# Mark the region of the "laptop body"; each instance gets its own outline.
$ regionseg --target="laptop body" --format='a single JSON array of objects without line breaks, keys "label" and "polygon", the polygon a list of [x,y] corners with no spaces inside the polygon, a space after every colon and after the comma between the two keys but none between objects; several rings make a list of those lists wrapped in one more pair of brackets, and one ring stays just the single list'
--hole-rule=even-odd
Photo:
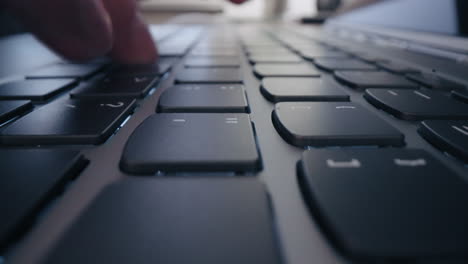
[{"label": "laptop body", "polygon": [[[63,60],[26,34],[3,38],[0,44],[3,93],[1,103],[10,110],[3,118],[0,135],[3,189],[2,208],[14,222],[2,221],[1,261],[5,263],[229,263],[399,263],[404,262],[465,263],[467,246],[465,204],[467,185],[466,146],[468,105],[466,101],[467,71],[466,22],[460,14],[467,6],[461,1],[402,1],[388,1],[337,17],[322,27],[287,24],[224,24],[211,27],[196,25],[160,25],[151,27],[163,55],[157,67],[137,68],[111,64],[105,59],[77,65]],[[33,92],[19,85],[11,89],[11,82],[36,84],[37,90]],[[435,20],[428,25],[426,15]]]}]

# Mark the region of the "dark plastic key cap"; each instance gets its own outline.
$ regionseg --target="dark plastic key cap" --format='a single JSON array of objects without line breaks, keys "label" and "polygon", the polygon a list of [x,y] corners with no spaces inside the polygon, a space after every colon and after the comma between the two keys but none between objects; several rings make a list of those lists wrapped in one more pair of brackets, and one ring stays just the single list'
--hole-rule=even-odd
[{"label": "dark plastic key cap", "polygon": [[418,131],[424,138],[434,145],[439,148],[443,151],[447,152],[458,158],[462,159],[466,162],[468,162],[468,121],[455,121],[435,120],[431,120],[422,122]]},{"label": "dark plastic key cap", "polygon": [[176,79],[177,83],[242,83],[243,81],[242,75],[240,69],[234,68],[212,67],[214,68],[187,68],[182,70],[178,72]]},{"label": "dark plastic key cap", "polygon": [[379,56],[375,56],[375,55],[363,52],[353,52],[353,56],[354,56],[358,59],[365,61],[369,63],[384,63],[389,61]]},{"label": "dark plastic key cap", "polygon": [[188,67],[240,67],[240,61],[238,57],[232,56],[189,56],[185,61],[185,66]]},{"label": "dark plastic key cap", "polygon": [[408,120],[442,119],[468,119],[468,105],[455,100],[438,92],[427,90],[407,90],[395,89],[391,90],[387,89],[367,89],[364,96],[370,103],[383,110],[401,119]]},{"label": "dark plastic key cap", "polygon": [[31,109],[32,105],[30,101],[0,101],[0,123],[7,121],[12,118],[23,113],[29,109]]},{"label": "dark plastic key cap", "polygon": [[299,63],[303,61],[299,56],[295,55],[267,55],[262,54],[258,55],[253,55],[249,57],[249,61],[252,63]]},{"label": "dark plastic key cap", "polygon": [[92,202],[90,206],[62,237],[45,259],[44,264],[78,264],[85,263],[142,264],[152,263],[163,264],[201,263],[206,264],[277,264],[282,263],[274,229],[270,205],[265,188],[260,182],[253,178],[218,179],[217,178],[128,179],[109,186]]},{"label": "dark plastic key cap", "polygon": [[76,175],[86,164],[81,155],[77,151],[57,150],[24,150],[0,149],[0,166],[1,170],[0,185],[0,209],[2,217],[0,219],[0,248],[2,248],[16,235],[24,229],[25,225],[32,222],[32,220],[40,208],[55,191],[58,191],[58,187],[62,187],[65,182]]},{"label": "dark plastic key cap", "polygon": [[153,174],[159,171],[231,171],[235,172],[252,171],[259,169],[260,160],[255,141],[251,122],[248,114],[156,114],[145,120],[134,132],[127,142],[121,161],[121,167],[125,172],[139,174]]},{"label": "dark plastic key cap", "polygon": [[38,100],[46,100],[55,95],[71,87],[77,83],[73,80],[63,79],[28,79],[26,80],[18,81],[14,82],[6,83],[0,86],[0,99],[4,99],[13,100],[17,99]]},{"label": "dark plastic key cap", "polygon": [[71,64],[61,63],[59,64],[55,64],[38,70],[27,75],[27,79],[44,78],[71,78],[75,79],[77,78],[81,79],[85,79],[90,77],[98,72],[102,67],[102,65],[96,64]]},{"label": "dark plastic key cap", "polygon": [[461,84],[451,81],[432,73],[416,73],[414,74],[409,74],[407,75],[408,79],[409,79],[427,87],[436,90],[445,91],[458,90],[462,90],[467,89],[467,87]]},{"label": "dark plastic key cap", "polygon": [[62,100],[51,103],[37,109],[16,121],[0,132],[0,142],[3,144],[26,145],[57,144],[98,144],[104,142],[118,127],[130,113],[135,103],[135,100],[122,98],[118,99],[106,98],[91,100]]},{"label": "dark plastic key cap", "polygon": [[265,98],[273,102],[290,101],[349,101],[349,95],[345,93],[341,87],[333,81],[322,78],[301,78],[270,77],[262,79],[261,91]]},{"label": "dark plastic key cap", "polygon": [[459,91],[452,91],[451,94],[454,98],[463,102],[468,103],[468,90],[461,90]]},{"label": "dark plastic key cap", "polygon": [[468,250],[468,230],[466,226],[468,215],[466,208],[468,201],[468,183],[423,150],[410,149],[315,149],[305,152],[299,167],[299,181],[306,202],[333,242],[345,255],[360,259],[364,258],[375,263],[391,259],[395,262],[404,262],[410,259],[426,259],[435,258],[448,259],[461,257],[465,260]]},{"label": "dark plastic key cap", "polygon": [[243,113],[248,112],[248,105],[244,88],[242,85],[179,85],[169,88],[161,95],[158,106],[158,110],[161,112],[197,113]]},{"label": "dark plastic key cap", "polygon": [[116,78],[121,77],[125,78],[132,77],[153,77],[160,76],[164,74],[170,70],[172,66],[175,62],[175,59],[171,58],[160,58],[156,63],[144,65],[117,65],[113,68],[109,74],[108,78]]},{"label": "dark plastic key cap", "polygon": [[380,62],[376,65],[379,65],[377,66],[388,71],[398,74],[402,74],[419,73],[419,70],[418,70],[414,68],[403,65],[395,62],[387,61],[385,62]]},{"label": "dark plastic key cap", "polygon": [[354,59],[332,58],[318,58],[314,60],[314,63],[317,67],[327,71],[349,70],[351,71],[355,70],[356,71],[373,71],[377,70],[377,67],[371,64],[361,61]]},{"label": "dark plastic key cap", "polygon": [[255,74],[260,77],[319,77],[320,74],[315,67],[307,63],[291,64],[271,64],[263,63],[261,64],[256,64],[254,67]]},{"label": "dark plastic key cap", "polygon": [[402,146],[404,143],[404,136],[394,128],[379,118],[357,104],[344,102],[343,103],[327,102],[285,102],[276,104],[273,114],[273,122],[280,135],[289,143],[296,146],[348,146],[373,145],[386,146],[390,145],[395,146]]},{"label": "dark plastic key cap", "polygon": [[400,76],[385,72],[361,71],[336,71],[334,74],[336,79],[352,87],[359,88],[388,88],[411,89],[417,89],[419,86],[415,83],[412,82],[401,76]]},{"label": "dark plastic key cap", "polygon": [[89,83],[81,84],[78,88],[73,90],[70,94],[72,98],[81,98],[110,97],[128,97],[135,98],[144,97],[155,85],[160,78],[152,76],[132,77],[128,77],[108,78],[98,81]]},{"label": "dark plastic key cap", "polygon": [[349,57],[349,56],[342,52],[336,50],[332,50],[324,47],[317,46],[315,47],[310,47],[302,49],[299,51],[302,57],[306,58],[304,59],[312,60],[312,61],[319,58],[344,58]]}]

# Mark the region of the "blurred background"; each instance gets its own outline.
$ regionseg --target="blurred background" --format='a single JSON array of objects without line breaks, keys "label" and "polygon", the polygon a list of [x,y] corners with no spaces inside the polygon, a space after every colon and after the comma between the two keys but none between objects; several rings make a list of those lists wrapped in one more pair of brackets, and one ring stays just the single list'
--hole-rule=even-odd
[{"label": "blurred background", "polygon": [[[213,21],[192,19],[195,16],[207,18],[206,14],[222,15],[231,19],[244,20],[269,20],[273,19],[294,20],[301,20],[309,22],[318,23],[322,22],[338,8],[342,9],[357,3],[367,3],[379,0],[247,0],[247,2],[241,5],[233,4],[226,0],[137,0],[143,15],[147,22],[151,24],[172,23],[183,23],[189,21],[196,21],[200,23]],[[0,9],[0,36],[24,32],[25,30],[17,21],[8,14],[4,10]]]},{"label": "blurred background", "polygon": [[[248,20],[255,20],[279,18],[292,20],[304,17],[312,17],[318,14],[319,8],[324,9],[332,9],[337,6],[340,0],[249,0],[242,5],[232,4],[225,0],[140,0],[140,6],[145,15],[151,18],[153,14],[155,19],[162,19],[166,16],[170,16],[174,14],[187,13],[221,13],[229,18]],[[158,18],[155,15],[160,15]],[[156,21],[149,21],[154,23]]]}]

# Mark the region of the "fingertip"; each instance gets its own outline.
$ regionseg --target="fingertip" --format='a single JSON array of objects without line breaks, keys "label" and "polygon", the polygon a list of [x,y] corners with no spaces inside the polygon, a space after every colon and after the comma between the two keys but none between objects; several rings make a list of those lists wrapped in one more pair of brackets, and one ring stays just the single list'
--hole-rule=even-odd
[{"label": "fingertip", "polygon": [[112,23],[110,18],[101,1],[92,0],[86,1],[75,1],[49,0],[47,6],[43,5],[41,1],[12,1],[8,6],[11,11],[43,42],[60,55],[70,60],[79,61],[87,60],[98,56],[106,54],[111,50],[113,43]]},{"label": "fingertip", "polygon": [[114,36],[114,45],[111,52],[111,57],[116,61],[120,63],[131,64],[147,64],[155,62],[158,58],[158,54],[156,46],[146,24],[142,20],[140,17],[136,16],[134,20],[129,25],[124,28],[120,28],[118,32]]},{"label": "fingertip", "polygon": [[108,54],[111,50],[113,45],[113,39],[112,35],[111,30],[104,30],[99,32],[99,34],[91,34],[86,37],[90,41],[82,40],[77,40],[72,38],[54,39],[49,41],[45,40],[44,42],[54,50],[65,58],[69,60],[80,62],[81,61],[85,61],[101,56]]},{"label": "fingertip", "polygon": [[241,4],[247,1],[245,0],[231,0],[229,1],[235,4]]}]

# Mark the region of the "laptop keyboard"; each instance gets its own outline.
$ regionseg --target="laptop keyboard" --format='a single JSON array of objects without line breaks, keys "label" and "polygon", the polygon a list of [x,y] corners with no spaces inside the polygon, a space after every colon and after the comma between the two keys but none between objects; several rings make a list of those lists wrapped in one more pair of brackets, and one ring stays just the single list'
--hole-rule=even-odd
[{"label": "laptop keyboard", "polygon": [[[297,212],[302,212],[311,228],[318,226],[325,247],[348,260],[399,261],[426,259],[459,259],[466,260],[468,249],[468,214],[464,208],[468,201],[468,120],[467,87],[460,83],[386,57],[376,56],[352,45],[341,45],[307,30],[258,26],[233,28],[169,25],[153,29],[162,58],[156,64],[139,66],[113,65],[104,59],[81,65],[61,61],[28,71],[20,78],[0,84],[0,167],[2,171],[0,194],[2,217],[0,221],[0,255],[15,256],[13,248],[26,236],[51,202],[67,194],[67,190],[97,166],[103,166],[125,178],[105,188],[73,223],[44,256],[44,263],[149,263],[176,263],[195,259],[207,263],[305,263],[290,245],[298,245],[291,234],[304,238],[309,233],[291,225]],[[101,165],[93,150],[116,146],[112,165]],[[288,217],[287,201],[286,195],[296,196],[295,215]],[[136,175],[159,176],[144,180]],[[202,231],[206,238],[195,239],[191,234],[201,235]],[[100,233],[97,240],[88,234]],[[149,233],[153,224],[160,225]],[[112,244],[115,249],[101,245]]]}]

